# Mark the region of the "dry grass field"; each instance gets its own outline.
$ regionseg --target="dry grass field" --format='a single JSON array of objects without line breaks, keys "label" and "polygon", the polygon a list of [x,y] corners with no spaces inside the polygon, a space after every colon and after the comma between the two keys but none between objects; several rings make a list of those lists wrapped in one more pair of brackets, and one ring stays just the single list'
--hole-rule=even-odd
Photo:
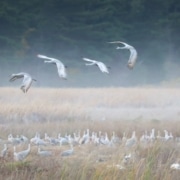
[{"label": "dry grass field", "polygon": [[[170,168],[172,163],[180,163],[180,141],[176,138],[180,137],[180,89],[176,88],[75,88],[64,88],[60,89],[40,88],[34,88],[32,87],[27,94],[23,94],[19,88],[0,88],[0,148],[2,151],[5,142],[9,148],[6,156],[0,159],[0,179],[15,180],[22,180],[26,179],[41,180],[57,179],[68,180],[180,180],[180,170],[174,170]],[[42,149],[52,151],[52,156],[48,157],[40,157],[37,153],[38,146],[31,144],[31,153],[22,161],[15,161],[13,157],[13,146],[8,140],[8,135],[11,134],[15,137],[18,135],[23,135],[31,139],[38,131],[43,139],[45,133],[52,137],[57,137],[60,132],[61,136],[70,135],[73,137],[73,133],[81,132],[81,137],[88,128],[90,130],[90,134],[101,131],[103,136],[106,132],[110,140],[113,132],[120,138],[120,142],[109,145],[89,143],[74,146],[74,154],[65,158],[60,155],[62,151],[69,149],[69,145],[50,145],[42,146]],[[140,141],[140,139],[145,132],[149,135],[153,127],[157,138],[157,131],[161,132],[162,140],[156,138],[152,141]],[[125,132],[126,138],[130,138],[133,131],[135,131],[137,139],[134,145],[130,147],[126,146],[122,138]],[[164,129],[173,134],[174,139],[164,140]],[[27,148],[27,143],[16,145],[16,150],[20,151]],[[130,154],[132,157],[125,161],[124,156]]]}]

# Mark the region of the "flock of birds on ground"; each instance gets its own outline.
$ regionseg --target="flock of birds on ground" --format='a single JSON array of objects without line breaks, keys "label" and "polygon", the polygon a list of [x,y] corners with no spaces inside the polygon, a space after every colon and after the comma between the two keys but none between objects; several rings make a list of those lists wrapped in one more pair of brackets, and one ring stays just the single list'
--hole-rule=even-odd
[{"label": "flock of birds on ground", "polygon": [[[172,133],[164,129],[164,134],[162,137],[159,130],[156,135],[155,130],[153,128],[149,134],[146,130],[138,139],[134,130],[130,138],[127,137],[125,131],[122,137],[117,136],[113,131],[111,137],[109,137],[107,132],[103,133],[101,131],[97,132],[92,131],[91,133],[89,129],[86,129],[81,136],[80,130],[78,133],[66,134],[63,136],[59,133],[57,137],[51,137],[46,133],[44,134],[44,138],[40,138],[40,133],[36,132],[35,136],[30,139],[23,135],[17,135],[15,138],[11,133],[6,140],[0,140],[0,144],[3,145],[4,143],[4,148],[1,150],[0,157],[6,159],[8,153],[8,149],[13,148],[13,155],[15,161],[22,161],[27,158],[31,151],[32,146],[37,146],[37,155],[41,157],[46,157],[53,156],[53,150],[42,150],[42,146],[47,148],[50,146],[54,146],[61,147],[65,145],[69,145],[71,147],[66,150],[59,153],[59,157],[71,156],[77,152],[73,150],[75,145],[80,147],[88,144],[95,145],[95,147],[107,147],[111,148],[121,146],[125,147],[125,150],[131,152],[137,145],[141,145],[145,147],[151,146],[156,142],[160,142],[164,143],[169,142],[174,142],[178,144],[180,143],[180,137],[173,137]],[[132,153],[127,154],[123,156],[122,162],[125,164],[133,157]],[[21,145],[28,145],[28,148],[22,151],[17,152],[16,147],[21,147]],[[180,163],[175,163],[170,166],[171,169],[180,169]],[[125,167],[117,165],[118,169],[124,169]],[[104,161],[99,159],[98,162]]]},{"label": "flock of birds on ground", "polygon": [[[30,74],[23,72],[19,72],[21,73],[13,74],[11,75],[10,82],[17,80],[15,79],[23,78],[23,81],[20,88],[26,94],[31,85],[33,81],[36,81],[36,79],[32,78]],[[63,79],[67,79],[67,76],[66,67],[60,60],[42,55],[38,54],[37,57],[39,58],[46,59],[48,59],[44,61],[44,63],[53,64],[55,64],[56,65],[59,77]],[[111,43],[120,43],[124,45],[123,47],[119,47],[119,46],[115,49],[127,49],[130,51],[130,55],[127,66],[128,66],[129,69],[133,69],[135,65],[137,58],[137,53],[136,49],[132,46],[126,43],[119,41],[115,41],[113,42],[108,42]],[[106,73],[109,74],[109,67],[108,67],[102,62],[94,60],[87,58],[83,58],[83,60],[88,62],[90,62],[85,64],[88,66],[95,65],[99,68],[102,73]]]}]

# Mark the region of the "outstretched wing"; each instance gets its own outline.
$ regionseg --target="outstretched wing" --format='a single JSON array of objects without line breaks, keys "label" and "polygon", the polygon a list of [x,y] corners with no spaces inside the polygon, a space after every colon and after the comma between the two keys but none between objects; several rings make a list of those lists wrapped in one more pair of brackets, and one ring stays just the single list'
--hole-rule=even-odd
[{"label": "outstretched wing", "polygon": [[96,63],[97,61],[87,58],[81,58],[85,61],[92,62],[92,63]]},{"label": "outstretched wing", "polygon": [[38,54],[37,57],[39,58],[53,60],[51,61],[56,60],[56,59],[43,55],[39,54]]},{"label": "outstretched wing", "polygon": [[112,41],[114,42],[109,42],[107,43],[118,44],[123,44],[125,46],[131,46],[126,43],[121,41]]},{"label": "outstretched wing", "polygon": [[17,79],[23,78],[25,74],[26,73],[20,73],[16,74],[12,74],[10,80],[9,81],[11,82],[16,80]]},{"label": "outstretched wing", "polygon": [[43,55],[38,54],[37,56],[38,58],[47,59],[51,61],[56,63],[56,62],[60,60],[53,58]]},{"label": "outstretched wing", "polygon": [[49,59],[48,58],[47,56],[38,54],[37,57],[45,59]]},{"label": "outstretched wing", "polygon": [[39,54],[37,56],[38,58],[47,59],[55,63],[61,63],[63,66],[63,64],[60,60],[43,55]]},{"label": "outstretched wing", "polygon": [[113,41],[111,42],[107,42],[110,43],[125,43],[121,41]]}]

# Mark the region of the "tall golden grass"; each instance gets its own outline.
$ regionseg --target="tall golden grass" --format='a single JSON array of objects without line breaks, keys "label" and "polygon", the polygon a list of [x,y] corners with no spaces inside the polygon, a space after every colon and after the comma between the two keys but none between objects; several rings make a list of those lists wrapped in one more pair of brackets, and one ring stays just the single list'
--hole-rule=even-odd
[{"label": "tall golden grass", "polygon": [[[153,127],[164,135],[163,130],[166,129],[174,134],[174,136],[180,136],[180,90],[175,88],[174,89],[166,88],[65,88],[61,89],[39,88],[31,88],[27,94],[23,94],[19,88],[0,88],[0,128],[1,148],[3,148],[3,143],[7,138],[8,134],[19,135],[23,134],[29,138],[33,137],[37,131],[40,133],[42,138],[46,132],[51,136],[56,137],[59,132],[62,135],[80,131],[81,133],[88,128],[92,131],[105,133],[106,131],[110,137],[113,131],[121,138],[124,131],[129,138],[133,130],[135,130],[138,138],[138,140],[145,130],[149,132]],[[180,171],[170,169],[171,164],[179,161],[180,153],[179,145],[176,141],[162,142],[156,142],[152,144],[143,145],[139,143],[134,147],[130,148],[126,148],[122,143],[112,147],[102,146],[104,145],[97,146],[90,144],[74,147],[74,155],[63,159],[60,155],[62,151],[69,148],[68,146],[48,146],[43,149],[53,150],[53,157],[41,158],[37,155],[37,147],[33,145],[30,155],[22,162],[14,162],[13,157],[13,146],[8,143],[8,156],[0,160],[1,161],[0,170],[0,179],[44,179],[74,179],[81,180],[88,179],[92,180],[101,179],[106,180],[133,179],[142,180],[146,179],[153,180],[179,180],[180,175]],[[124,155],[130,153],[134,157],[126,164],[122,163]],[[117,164],[123,165],[126,169],[118,169]],[[16,150],[20,150],[28,146],[18,146]]]}]

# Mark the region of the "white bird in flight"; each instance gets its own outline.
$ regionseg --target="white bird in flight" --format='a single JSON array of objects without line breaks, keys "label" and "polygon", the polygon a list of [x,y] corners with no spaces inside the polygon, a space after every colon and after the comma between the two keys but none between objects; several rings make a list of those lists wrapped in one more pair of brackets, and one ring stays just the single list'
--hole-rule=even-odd
[{"label": "white bird in flight", "polygon": [[102,62],[90,59],[86,58],[83,58],[84,61],[92,62],[90,63],[86,63],[86,65],[94,65],[98,66],[101,71],[101,72],[106,73],[110,74],[109,73],[109,71],[106,65]]},{"label": "white bird in flight", "polygon": [[116,41],[112,42],[108,42],[111,43],[120,43],[124,45],[123,47],[119,47],[119,46],[115,49],[129,49],[130,53],[130,56],[128,61],[128,65],[127,65],[129,69],[133,69],[135,65],[137,58],[138,54],[135,48],[132,46],[124,42],[119,41]]},{"label": "white bird in flight", "polygon": [[24,72],[19,72],[21,73],[13,74],[12,73],[10,80],[9,81],[11,82],[16,80],[17,79],[23,78],[23,81],[20,88],[24,93],[28,93],[27,92],[29,89],[33,81],[37,81],[37,80],[32,78],[29,74]]},{"label": "white bird in flight", "polygon": [[53,58],[38,54],[37,57],[40,58],[44,59],[48,59],[50,61],[44,61],[44,63],[46,63],[55,64],[57,67],[59,77],[63,79],[67,79],[66,67],[64,65],[60,60]]}]

